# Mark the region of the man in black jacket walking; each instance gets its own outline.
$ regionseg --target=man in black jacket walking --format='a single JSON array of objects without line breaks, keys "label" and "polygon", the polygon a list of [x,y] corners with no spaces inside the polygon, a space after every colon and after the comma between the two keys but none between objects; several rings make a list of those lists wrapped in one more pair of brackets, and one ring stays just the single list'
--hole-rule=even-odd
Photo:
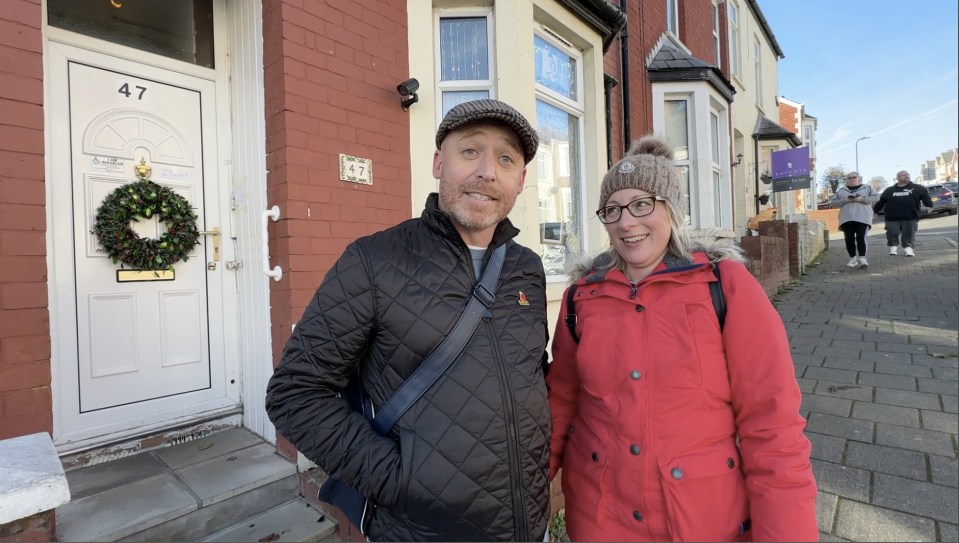
[{"label": "man in black jacket walking", "polygon": [[884,209],[886,237],[890,255],[897,256],[897,247],[901,242],[906,257],[914,257],[915,236],[921,214],[920,204],[930,208],[934,206],[925,187],[912,183],[908,172],[900,170],[897,174],[897,180],[896,184],[885,189],[874,207],[874,211],[878,213]]},{"label": "man in black jacket walking", "polygon": [[[512,240],[519,232],[506,217],[523,189],[527,165],[537,152],[538,136],[525,118],[513,108],[496,100],[479,100],[452,107],[438,128],[432,171],[440,191],[429,196],[422,216],[353,242],[328,273],[296,327],[268,386],[266,408],[277,429],[305,456],[370,499],[374,506],[359,527],[373,540],[413,541],[426,540],[541,540],[547,526],[550,418],[542,366],[547,340],[545,274],[540,256]],[[357,375],[378,410],[450,331],[467,304],[493,249],[505,244],[506,255],[494,301],[457,359],[398,421],[386,437],[377,434],[361,414],[352,411],[340,392]]]}]

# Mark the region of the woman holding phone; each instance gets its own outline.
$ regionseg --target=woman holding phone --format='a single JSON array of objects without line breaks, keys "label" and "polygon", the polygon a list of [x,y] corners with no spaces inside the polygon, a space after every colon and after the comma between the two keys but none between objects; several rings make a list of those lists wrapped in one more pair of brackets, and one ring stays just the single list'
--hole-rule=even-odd
[{"label": "woman holding phone", "polygon": [[873,216],[872,205],[878,201],[879,195],[871,186],[862,184],[858,172],[852,171],[845,176],[846,185],[837,190],[832,203],[833,207],[840,209],[839,220],[839,227],[844,233],[846,248],[850,258],[846,266],[850,268],[868,268],[866,236],[872,224]]}]

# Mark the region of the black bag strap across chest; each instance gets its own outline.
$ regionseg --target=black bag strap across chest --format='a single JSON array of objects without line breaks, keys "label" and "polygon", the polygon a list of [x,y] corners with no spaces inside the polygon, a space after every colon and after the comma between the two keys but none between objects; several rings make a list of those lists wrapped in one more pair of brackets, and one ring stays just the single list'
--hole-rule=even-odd
[{"label": "black bag strap across chest", "polygon": [[500,274],[505,260],[506,243],[494,249],[481,278],[475,286],[468,304],[450,333],[430,354],[404,382],[384,406],[376,413],[371,422],[372,427],[381,435],[386,435],[397,421],[437,380],[459,356],[468,341],[472,336],[482,316],[493,304]]},{"label": "black bag strap across chest", "polygon": [[[713,270],[716,280],[709,283],[709,288],[712,301],[719,323],[720,330],[723,331],[726,313],[726,308],[725,297],[722,288],[719,263],[718,262],[713,265]],[[567,291],[566,302],[567,313],[565,319],[565,323],[569,330],[572,337],[577,344],[579,341],[579,337],[576,332],[577,319],[574,296],[578,286],[574,283]]]}]

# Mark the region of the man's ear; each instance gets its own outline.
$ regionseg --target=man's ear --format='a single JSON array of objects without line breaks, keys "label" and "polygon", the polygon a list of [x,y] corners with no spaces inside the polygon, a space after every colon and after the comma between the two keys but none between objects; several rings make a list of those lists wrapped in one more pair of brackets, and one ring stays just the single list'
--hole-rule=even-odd
[{"label": "man's ear", "polygon": [[521,194],[523,192],[525,184],[525,180],[527,172],[527,168],[524,166],[523,171],[522,169],[520,181],[518,188],[518,194]]},{"label": "man's ear", "polygon": [[432,174],[435,179],[441,179],[442,175],[442,160],[440,150],[435,150],[433,160]]}]

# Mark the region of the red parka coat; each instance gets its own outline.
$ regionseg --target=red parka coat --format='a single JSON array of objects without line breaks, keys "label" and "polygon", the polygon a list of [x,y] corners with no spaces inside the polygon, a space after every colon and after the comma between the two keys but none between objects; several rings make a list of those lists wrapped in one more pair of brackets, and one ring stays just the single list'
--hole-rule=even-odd
[{"label": "red parka coat", "polygon": [[711,247],[713,261],[703,252],[694,253],[692,262],[668,255],[654,273],[633,286],[621,271],[591,268],[576,281],[577,344],[565,324],[565,297],[552,343],[553,361],[547,377],[553,421],[551,478],[561,467],[568,533],[573,541],[785,541],[815,541],[818,537],[815,509],[816,486],[809,460],[810,444],[803,432],[806,423],[799,413],[801,399],[783,323],[756,280],[739,261],[724,260],[720,267],[727,308],[724,327],[721,331],[707,283],[716,280],[711,266],[737,253],[730,243]]}]

